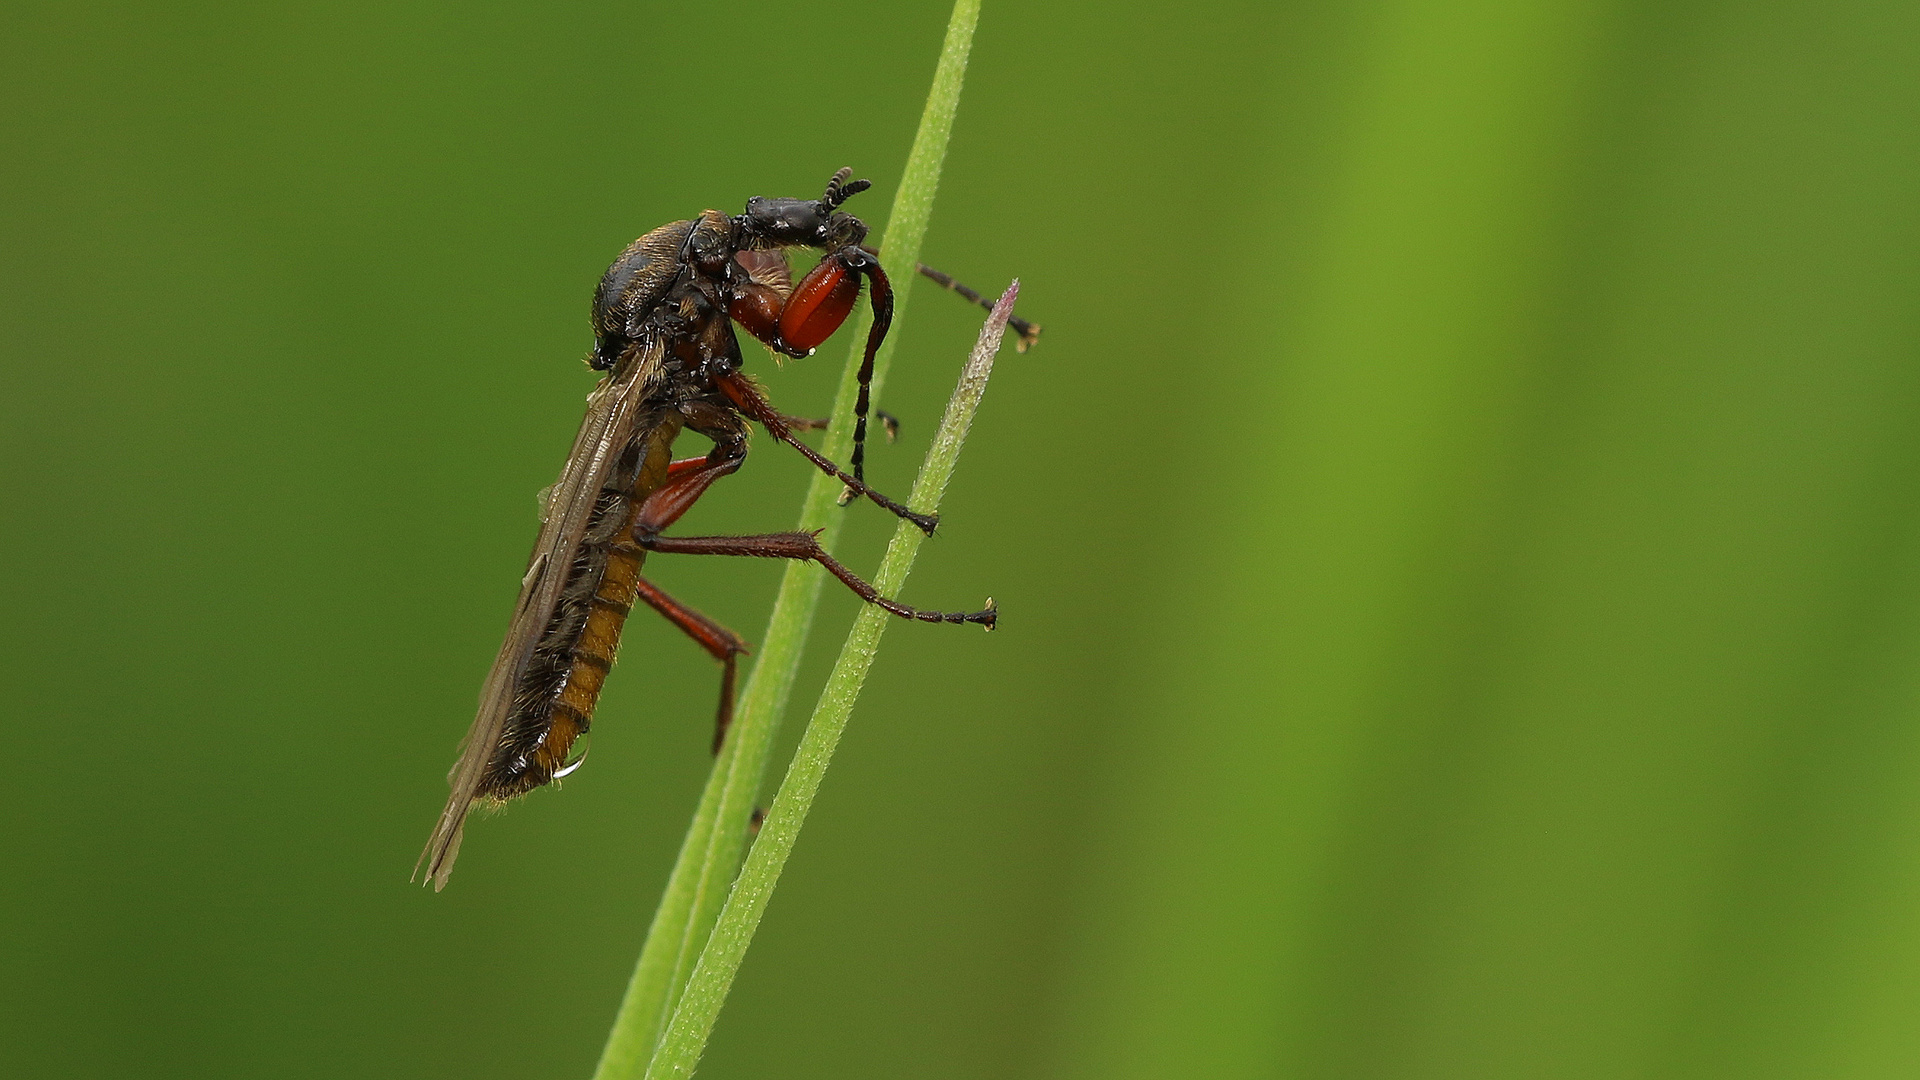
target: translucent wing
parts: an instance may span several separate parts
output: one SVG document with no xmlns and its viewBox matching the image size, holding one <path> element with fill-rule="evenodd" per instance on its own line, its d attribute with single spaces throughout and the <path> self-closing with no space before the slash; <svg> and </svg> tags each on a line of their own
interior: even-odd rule
<svg viewBox="0 0 1920 1080">
<path fill-rule="evenodd" d="M 620 454 L 641 432 L 647 394 L 659 375 L 663 346 L 657 338 L 639 342 L 589 396 L 586 414 L 557 482 L 543 493 L 542 524 L 503 645 L 483 686 L 478 712 L 464 741 L 461 755 L 449 775 L 450 797 L 414 870 L 417 876 L 423 864 L 436 890 L 444 887 L 459 849 L 465 820 L 480 789 L 491 757 L 513 705 L 515 691 L 536 644 L 553 614 L 570 566 L 582 541 L 599 491 Z"/>
</svg>

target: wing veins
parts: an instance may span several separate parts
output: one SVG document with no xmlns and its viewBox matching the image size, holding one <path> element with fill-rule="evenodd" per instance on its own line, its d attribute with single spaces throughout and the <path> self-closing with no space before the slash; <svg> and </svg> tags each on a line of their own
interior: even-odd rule
<svg viewBox="0 0 1920 1080">
<path fill-rule="evenodd" d="M 450 797 L 414 872 L 424 863 L 436 890 L 444 886 L 459 848 L 465 821 L 512 706 L 515 689 L 552 614 L 587 527 L 599 491 L 615 461 L 635 435 L 644 399 L 660 366 L 662 343 L 654 338 L 643 343 L 631 360 L 605 378 L 589 396 L 588 407 L 560 477 L 550 490 L 543 521 L 505 639 L 484 684 L 476 717 L 462 743 L 462 754 L 449 774 Z"/>
</svg>

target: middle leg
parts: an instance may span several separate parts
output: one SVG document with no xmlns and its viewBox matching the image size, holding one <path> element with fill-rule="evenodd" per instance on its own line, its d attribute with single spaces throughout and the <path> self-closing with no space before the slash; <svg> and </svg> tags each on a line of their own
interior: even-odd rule
<svg viewBox="0 0 1920 1080">
<path fill-rule="evenodd" d="M 871 489 L 856 477 L 849 475 L 817 451 L 796 439 L 781 415 L 751 382 L 737 372 L 722 372 L 712 376 L 715 383 L 740 412 L 763 426 L 772 437 L 794 448 L 821 470 L 841 481 L 857 495 L 863 495 L 876 504 L 913 524 L 927 535 L 932 535 L 937 527 L 938 515 L 918 513 Z"/>
<path fill-rule="evenodd" d="M 817 562 L 864 600 L 902 618 L 931 623 L 976 624 L 992 631 L 997 621 L 997 611 L 990 599 L 985 610 L 970 613 L 930 611 L 914 608 L 883 596 L 871 585 L 833 558 L 819 544 L 815 533 L 791 532 L 734 536 L 666 537 L 635 527 L 634 541 L 646 551 L 667 554 L 692 554 L 794 559 Z"/>
<path fill-rule="evenodd" d="M 826 418 L 812 418 L 781 414 L 781 418 L 789 430 L 796 432 L 826 430 L 830 427 L 830 420 Z M 900 428 L 900 420 L 884 410 L 875 410 L 873 415 L 881 423 L 887 442 L 891 443 L 897 440 Z"/>
</svg>

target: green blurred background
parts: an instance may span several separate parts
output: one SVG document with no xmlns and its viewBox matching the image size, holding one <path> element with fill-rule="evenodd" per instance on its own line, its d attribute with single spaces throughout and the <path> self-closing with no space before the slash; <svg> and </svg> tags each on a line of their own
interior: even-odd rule
<svg viewBox="0 0 1920 1080">
<path fill-rule="evenodd" d="M 896 627 L 715 1037 L 703 1078 L 1911 1077 L 1920 1060 L 1920 6 L 1852 1 L 987 3 L 925 258 L 986 290 L 1017 274 L 1046 340 L 1002 361 L 909 602 L 962 608 L 995 595 L 1005 632 Z M 536 518 L 588 388 L 586 307 L 593 281 L 625 241 L 659 223 L 760 195 L 810 194 L 842 163 L 877 181 L 855 209 L 885 218 L 948 16 L 945 4 L 91 5 L 15 2 L 0 41 L 1 710 L 14 778 L 0 810 L 0 1075 L 11 1077 L 584 1077 L 591 1069 L 703 777 L 715 667 L 664 624 L 636 620 L 582 773 L 475 827 L 447 893 L 406 884 L 511 601 Z M 885 396 L 907 433 L 873 465 L 884 488 L 906 488 L 979 316 L 921 288 Z M 686 522 L 699 532 L 789 528 L 808 472 L 768 443 Z M 761 634 L 779 567 L 659 558 L 656 579 L 753 639 Z M 789 411 L 825 410 L 841 353 L 760 372 Z M 796 704 L 808 705 L 853 603 L 830 594 Z M 855 506 L 844 556 L 873 567 L 889 523 Z"/>
</svg>

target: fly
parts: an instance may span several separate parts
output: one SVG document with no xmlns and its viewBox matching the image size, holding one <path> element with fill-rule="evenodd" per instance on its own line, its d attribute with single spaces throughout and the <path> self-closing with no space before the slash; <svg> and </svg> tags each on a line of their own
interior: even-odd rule
<svg viewBox="0 0 1920 1080">
<path fill-rule="evenodd" d="M 826 553 L 809 532 L 675 538 L 663 535 L 714 482 L 741 467 L 751 421 L 843 483 L 847 498 L 863 497 L 932 535 L 938 519 L 913 512 L 864 484 L 864 450 L 873 362 L 890 326 L 893 293 L 876 251 L 864 245 L 868 227 L 839 206 L 871 185 L 842 168 L 818 200 L 755 197 L 737 217 L 713 210 L 656 228 L 625 249 L 602 278 L 591 305 L 596 343 L 587 363 L 606 374 L 589 397 L 586 414 L 557 482 L 542 495 L 541 526 L 503 644 L 482 688 L 480 707 L 449 777 L 451 794 L 418 863 L 437 890 L 444 887 L 457 856 L 467 815 L 477 803 L 504 803 L 578 767 L 569 757 L 575 741 L 588 730 L 627 616 L 638 603 L 656 610 L 697 642 L 723 666 L 713 746 L 717 753 L 732 717 L 737 658 L 750 650 L 740 636 L 666 594 L 640 574 L 649 552 L 810 560 L 819 564 L 867 602 L 910 620 L 995 627 L 996 610 L 935 613 L 889 600 Z M 744 373 L 735 324 L 780 355 L 804 358 L 838 329 L 853 310 L 864 285 L 874 317 L 860 366 L 850 473 L 793 436 L 818 424 L 780 414 Z M 672 445 L 684 429 L 711 439 L 714 448 L 704 456 L 673 460 Z M 796 285 L 784 249 L 817 248 L 824 256 Z M 951 278 L 922 266 L 916 269 L 970 300 L 985 302 Z M 1023 350 L 1040 328 L 1014 318 Z"/>
</svg>

